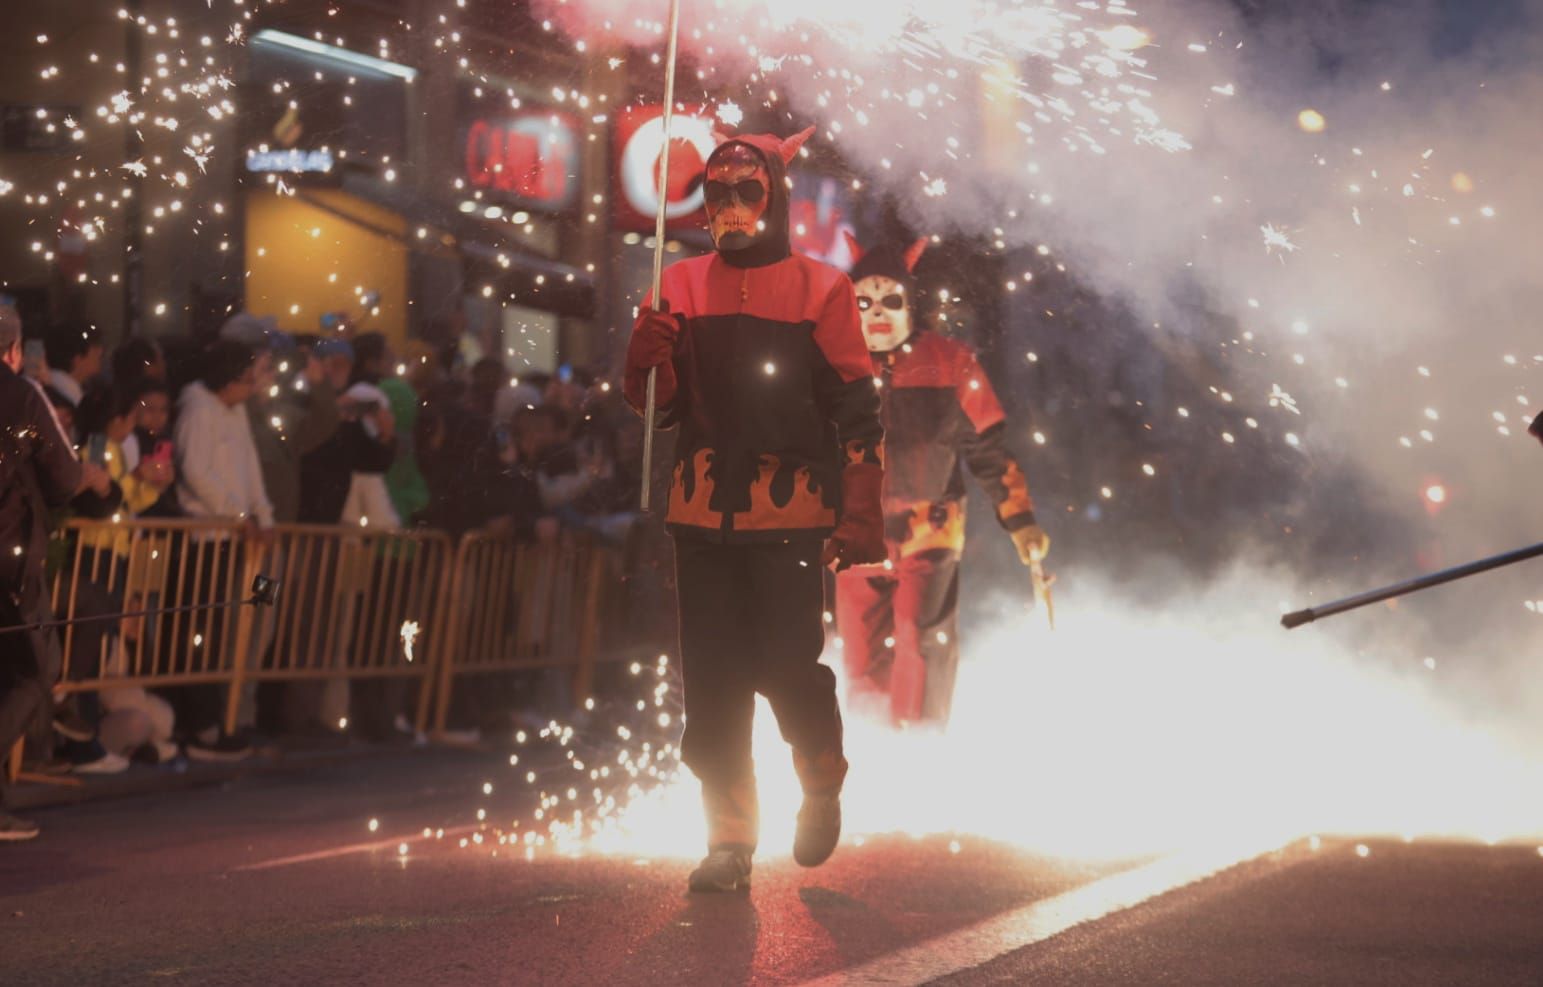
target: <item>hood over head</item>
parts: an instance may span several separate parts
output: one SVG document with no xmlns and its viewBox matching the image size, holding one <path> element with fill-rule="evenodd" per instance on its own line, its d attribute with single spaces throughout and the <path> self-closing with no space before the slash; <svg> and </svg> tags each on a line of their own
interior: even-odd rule
<svg viewBox="0 0 1543 987">
<path fill-rule="evenodd" d="M 707 170 L 711 171 L 715 162 L 725 160 L 736 147 L 748 148 L 764 163 L 769 179 L 769 198 L 763 218 L 766 230 L 749 245 L 740 249 L 720 249 L 719 254 L 731 265 L 739 267 L 758 267 L 778 262 L 791 254 L 790 225 L 790 199 L 787 179 L 789 163 L 815 130 L 811 127 L 786 139 L 769 134 L 741 135 L 727 139 L 717 147 L 707 161 Z"/>
<path fill-rule="evenodd" d="M 874 353 L 888 353 L 905 344 L 918 328 L 914 302 L 915 294 L 913 271 L 929 241 L 924 237 L 906 246 L 889 243 L 866 252 L 850 233 L 845 236 L 855 261 L 849 275 L 856 291 L 862 331 L 869 350 Z"/>
<path fill-rule="evenodd" d="M 849 232 L 846 236 L 849 249 L 855 261 L 848 275 L 854 284 L 869 276 L 886 277 L 902 285 L 909 291 L 914 288 L 914 270 L 930 241 L 926 238 L 920 238 L 907 245 L 890 242 L 865 250 Z"/>
</svg>

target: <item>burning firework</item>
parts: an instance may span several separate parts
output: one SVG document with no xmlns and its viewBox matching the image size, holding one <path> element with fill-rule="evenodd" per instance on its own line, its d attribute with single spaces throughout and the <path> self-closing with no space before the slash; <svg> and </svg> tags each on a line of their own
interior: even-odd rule
<svg viewBox="0 0 1543 987">
<path fill-rule="evenodd" d="M 1117 859 L 1241 841 L 1261 845 L 1319 832 L 1475 837 L 1490 841 L 1543 833 L 1543 764 L 1464 724 L 1444 708 L 1432 661 L 1419 679 L 1370 670 L 1335 645 L 1306 654 L 1279 635 L 1263 636 L 1248 606 L 1270 577 L 1239 572 L 1234 584 L 1184 606 L 1152 611 L 1103 607 L 1113 590 L 1085 584 L 1065 605 L 1055 634 L 1028 616 L 1003 618 L 971 635 L 949 730 L 897 731 L 886 722 L 849 709 L 846 751 L 852 766 L 845 795 L 846 839 L 857 844 L 876 834 L 972 836 L 1066 857 Z M 697 784 L 677 761 L 678 683 L 667 662 L 633 665 L 641 696 L 631 708 L 632 724 L 584 730 L 554 722 L 526 741 L 513 768 L 540 800 L 518 839 L 529 857 L 540 852 L 690 858 L 704 845 Z M 762 701 L 755 730 L 762 806 L 795 806 L 801 790 L 769 709 Z M 792 844 L 794 817 L 763 812 L 762 852 L 782 855 Z"/>
</svg>

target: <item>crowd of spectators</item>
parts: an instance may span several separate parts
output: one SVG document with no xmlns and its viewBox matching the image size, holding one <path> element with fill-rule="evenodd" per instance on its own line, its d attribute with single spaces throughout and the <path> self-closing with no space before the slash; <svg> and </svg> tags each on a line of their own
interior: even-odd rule
<svg viewBox="0 0 1543 987">
<path fill-rule="evenodd" d="M 489 357 L 465 367 L 455 347 L 410 340 L 398 351 L 382 332 L 351 330 L 346 320 L 329 320 L 320 335 L 294 335 L 279 331 L 273 320 L 240 312 L 204 342 L 131 336 L 110 349 L 89 325 L 56 325 L 42 333 L 42 360 L 17 358 L 16 381 L 29 380 L 59 435 L 89 477 L 95 502 L 52 500 L 54 528 L 66 516 L 241 519 L 243 539 L 189 538 L 174 569 L 182 574 L 158 601 L 124 597 L 127 532 L 91 531 L 49 551 L 50 576 L 71 565 L 82 591 L 74 612 L 110 614 L 138 607 L 218 601 L 242 589 L 225 584 L 231 554 L 251 545 L 272 546 L 274 524 L 306 523 L 388 529 L 428 526 L 457 536 L 479 528 L 521 540 L 551 540 L 568 527 L 620 542 L 633 526 L 639 427 L 607 384 L 568 366 L 553 374 L 518 372 Z M 277 731 L 335 730 L 349 719 L 323 702 L 300 702 L 301 685 L 267 683 L 244 698 L 242 720 L 250 726 L 231 736 L 222 731 L 224 689 L 193 684 L 160 690 L 125 689 L 101 694 L 54 690 L 51 769 L 106 773 L 124 770 L 134 760 L 235 759 Z M 206 624 L 204 636 L 164 634 L 144 656 L 143 623 L 105 620 L 71 637 L 68 676 L 88 680 L 120 666 L 173 667 L 181 650 L 202 647 L 218 653 L 218 621 Z M 0 322 L 17 324 L 16 312 L 0 305 Z"/>
</svg>

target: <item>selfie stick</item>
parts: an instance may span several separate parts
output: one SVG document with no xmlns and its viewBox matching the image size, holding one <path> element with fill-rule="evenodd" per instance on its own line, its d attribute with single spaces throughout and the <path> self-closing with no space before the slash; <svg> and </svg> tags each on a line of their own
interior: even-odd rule
<svg viewBox="0 0 1543 987">
<path fill-rule="evenodd" d="M 259 575 L 254 577 L 250 598 L 209 603 L 191 604 L 169 607 L 158 607 L 118 612 L 0 627 L 0 635 L 47 629 L 108 620 L 114 621 L 129 618 L 149 616 L 158 616 L 251 606 L 275 606 L 279 583 L 267 576 Z"/>
</svg>

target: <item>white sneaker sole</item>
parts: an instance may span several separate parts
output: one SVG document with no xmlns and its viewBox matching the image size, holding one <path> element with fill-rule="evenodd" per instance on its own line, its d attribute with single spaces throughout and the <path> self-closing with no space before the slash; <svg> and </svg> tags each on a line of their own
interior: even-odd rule
<svg viewBox="0 0 1543 987">
<path fill-rule="evenodd" d="M 74 766 L 72 773 L 84 775 L 113 775 L 123 773 L 129 769 L 131 761 L 120 755 L 110 754 L 105 757 L 96 761 Z"/>
</svg>

